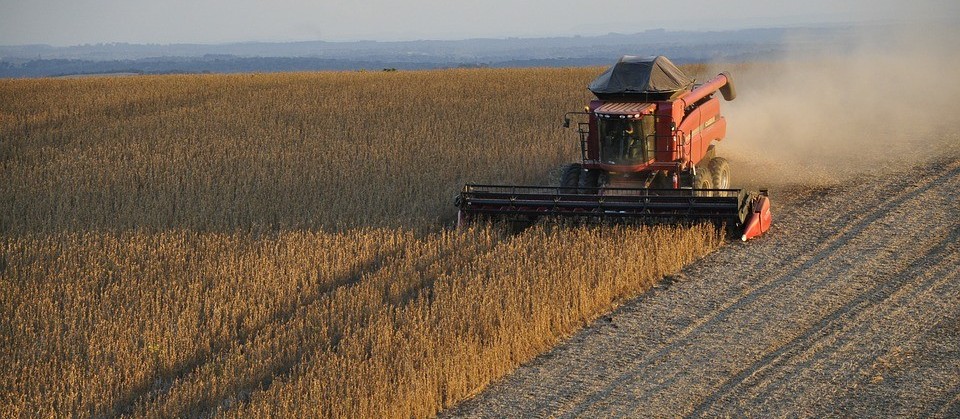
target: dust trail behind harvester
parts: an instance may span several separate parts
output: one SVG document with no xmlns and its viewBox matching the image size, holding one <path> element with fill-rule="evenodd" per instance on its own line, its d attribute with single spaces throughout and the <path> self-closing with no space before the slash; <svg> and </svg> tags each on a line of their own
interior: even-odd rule
<svg viewBox="0 0 960 419">
<path fill-rule="evenodd" d="M 960 32 L 955 25 L 924 22 L 906 26 L 862 29 L 852 41 L 819 47 L 817 52 L 793 52 L 776 61 L 734 66 L 734 75 L 740 95 L 728 108 L 729 140 L 721 143 L 721 152 L 731 159 L 735 168 L 735 183 L 743 186 L 828 185 L 846 182 L 862 174 L 884 175 L 944 155 L 960 155 L 960 76 Z M 797 40 L 798 51 L 803 40 Z"/>
</svg>

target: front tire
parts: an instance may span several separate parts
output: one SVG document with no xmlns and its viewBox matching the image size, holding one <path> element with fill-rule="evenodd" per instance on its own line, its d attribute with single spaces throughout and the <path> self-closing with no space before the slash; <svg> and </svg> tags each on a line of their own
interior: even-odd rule
<svg viewBox="0 0 960 419">
<path fill-rule="evenodd" d="M 577 163 L 570 163 L 572 164 L 565 165 L 562 170 L 560 180 L 560 186 L 565 189 L 561 192 L 573 194 L 577 193 L 580 182 L 580 177 L 583 170 L 581 164 Z"/>
<path fill-rule="evenodd" d="M 693 179 L 693 184 L 692 186 L 694 190 L 710 189 L 714 189 L 715 187 L 713 183 L 713 176 L 711 171 L 704 168 L 699 168 L 696 172 L 696 174 Z M 701 196 L 712 196 L 713 192 L 711 191 L 697 193 Z"/>
<path fill-rule="evenodd" d="M 580 183 L 580 194 L 589 195 L 593 195 L 598 194 L 598 188 L 602 186 L 601 180 L 603 173 L 601 170 L 591 170 L 587 169 L 581 174 Z"/>
<path fill-rule="evenodd" d="M 715 157 L 709 161 L 709 170 L 712 175 L 712 179 L 713 187 L 719 189 L 730 189 L 730 173 L 729 164 L 727 160 L 721 157 Z"/>
</svg>

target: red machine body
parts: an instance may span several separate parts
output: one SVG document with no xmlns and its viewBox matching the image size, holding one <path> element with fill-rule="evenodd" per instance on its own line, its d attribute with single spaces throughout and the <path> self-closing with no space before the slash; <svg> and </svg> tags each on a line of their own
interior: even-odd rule
<svg viewBox="0 0 960 419">
<path fill-rule="evenodd" d="M 729 73 L 721 73 L 705 83 L 697 85 L 664 57 L 625 57 L 592 82 L 589 88 L 597 97 L 581 112 L 569 112 L 563 126 L 570 127 L 570 114 L 582 115 L 577 127 L 580 138 L 581 162 L 564 165 L 558 186 L 487 185 L 466 184 L 455 202 L 459 208 L 458 223 L 464 223 L 474 218 L 497 218 L 528 222 L 544 217 L 575 217 L 596 220 L 707 220 L 726 225 L 743 240 L 760 236 L 769 229 L 772 219 L 769 199 L 765 190 L 755 193 L 729 187 L 730 177 L 729 162 L 716 155 L 715 145 L 725 138 L 727 123 L 720 111 L 721 105 L 717 92 L 728 101 L 737 96 Z"/>
<path fill-rule="evenodd" d="M 685 174 L 713 156 L 711 147 L 726 137 L 726 121 L 720 112 L 720 99 L 713 94 L 722 89 L 728 89 L 731 93 L 728 99 L 733 99 L 732 84 L 727 74 L 720 74 L 708 82 L 673 99 L 654 101 L 632 102 L 621 100 L 593 100 L 585 110 L 589 121 L 581 126 L 582 168 L 586 170 L 600 170 L 609 176 L 605 184 L 595 186 L 651 187 L 654 174 L 664 174 L 670 178 L 674 175 L 688 182 L 679 181 L 677 187 L 691 187 L 692 178 Z M 602 153 L 601 125 L 611 120 L 640 121 L 641 125 L 648 123 L 653 125 L 642 139 L 649 150 L 639 159 L 605 159 Z M 659 184 L 664 187 L 673 185 Z"/>
</svg>

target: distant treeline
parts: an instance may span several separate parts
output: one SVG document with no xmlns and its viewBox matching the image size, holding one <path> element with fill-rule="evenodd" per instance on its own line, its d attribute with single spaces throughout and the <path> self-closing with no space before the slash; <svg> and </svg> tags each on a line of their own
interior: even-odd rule
<svg viewBox="0 0 960 419">
<path fill-rule="evenodd" d="M 514 60 L 496 63 L 363 61 L 301 57 L 221 57 L 214 58 L 181 58 L 101 61 L 57 59 L 37 59 L 19 65 L 0 61 L 0 77 L 8 78 L 29 77 L 46 77 L 71 75 L 127 73 L 146 74 L 211 73 L 278 72 L 307 71 L 390 70 L 411 70 L 449 68 L 508 67 L 540 67 L 579 66 L 605 64 L 608 60 L 596 58 L 574 58 Z"/>
<path fill-rule="evenodd" d="M 449 68 L 472 68 L 489 67 L 500 68 L 523 67 L 565 67 L 607 65 L 611 64 L 611 56 L 603 56 L 533 59 L 510 59 L 492 62 L 351 60 L 310 57 L 242 57 L 217 55 L 201 57 L 176 57 L 147 59 L 98 61 L 73 59 L 37 59 L 16 64 L 0 60 L 0 78 L 23 78 L 79 75 L 128 73 L 139 74 L 224 73 L 317 71 L 396 70 L 415 70 Z M 700 62 L 711 58 L 702 54 L 679 55 L 664 51 L 676 63 Z M 758 51 L 737 57 L 725 56 L 726 59 L 736 58 L 747 59 L 771 52 Z"/>
<path fill-rule="evenodd" d="M 142 74 L 263 72 L 381 70 L 385 69 L 408 70 L 466 67 L 559 67 L 609 65 L 623 54 L 646 55 L 666 55 L 676 63 L 731 61 L 741 61 L 770 58 L 789 51 L 793 54 L 848 46 L 854 44 L 865 28 L 833 27 L 745 29 L 741 30 L 708 32 L 651 30 L 633 34 L 610 34 L 601 36 L 536 38 L 472 39 L 453 41 L 429 41 L 381 42 L 367 41 L 345 42 L 240 43 L 217 45 L 182 44 L 165 45 L 105 44 L 58 47 L 43 45 L 0 46 L 0 78 L 65 76 L 70 75 L 127 73 Z M 878 39 L 893 33 L 882 26 L 868 28 L 871 39 Z"/>
<path fill-rule="evenodd" d="M 346 70 L 391 68 L 402 69 L 422 69 L 443 67 L 438 63 L 409 63 L 343 60 L 302 57 L 245 57 L 219 56 L 215 58 L 205 57 L 177 57 L 152 59 L 95 61 L 72 59 L 40 59 L 28 61 L 19 65 L 0 61 L 0 77 L 43 77 L 88 74 L 135 73 L 142 74 L 213 73 L 312 71 L 317 70 Z"/>
</svg>

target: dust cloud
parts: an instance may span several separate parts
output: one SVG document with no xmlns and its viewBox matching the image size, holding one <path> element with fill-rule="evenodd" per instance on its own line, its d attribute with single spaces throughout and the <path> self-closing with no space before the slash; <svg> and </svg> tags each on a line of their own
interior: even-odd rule
<svg viewBox="0 0 960 419">
<path fill-rule="evenodd" d="M 866 175 L 891 176 L 894 172 L 935 160 L 940 155 L 960 156 L 960 31 L 950 24 L 918 22 L 912 25 L 876 27 L 860 30 L 848 39 L 810 49 L 809 43 L 799 39 L 791 43 L 803 47 L 774 61 L 729 65 L 711 65 L 711 70 L 732 69 L 738 96 L 735 101 L 723 104 L 728 123 L 728 137 L 718 146 L 720 154 L 730 159 L 734 172 L 734 185 L 746 187 L 774 187 L 794 185 L 825 186 L 853 181 Z"/>
</svg>

